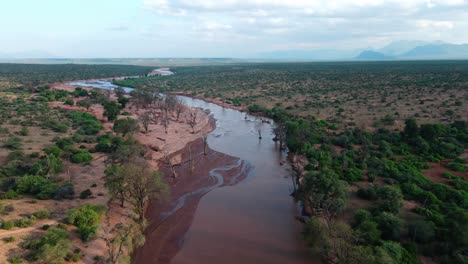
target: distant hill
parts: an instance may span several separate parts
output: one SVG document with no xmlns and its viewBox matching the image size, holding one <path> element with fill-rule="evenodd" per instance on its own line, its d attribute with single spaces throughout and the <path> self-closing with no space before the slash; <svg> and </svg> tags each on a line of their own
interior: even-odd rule
<svg viewBox="0 0 468 264">
<path fill-rule="evenodd" d="M 274 51 L 260 54 L 253 57 L 257 58 L 275 60 L 294 60 L 298 61 L 315 60 L 339 60 L 348 59 L 356 56 L 360 52 L 355 50 L 336 50 L 329 49 L 325 50 L 292 50 Z"/>
<path fill-rule="evenodd" d="M 367 50 L 362 52 L 354 59 L 361 60 L 387 60 L 393 58 L 385 54 L 378 52 L 370 50 Z"/>
<path fill-rule="evenodd" d="M 401 55 L 400 57 L 410 59 L 468 59 L 468 44 L 463 44 L 459 45 L 455 44 L 442 44 L 440 45 L 433 44 L 427 45 L 419 46 Z"/>
</svg>

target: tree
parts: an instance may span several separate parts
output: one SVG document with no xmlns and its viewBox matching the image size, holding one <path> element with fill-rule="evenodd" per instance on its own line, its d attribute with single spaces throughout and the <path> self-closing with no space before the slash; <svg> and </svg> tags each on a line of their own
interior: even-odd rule
<svg viewBox="0 0 468 264">
<path fill-rule="evenodd" d="M 120 87 L 116 87 L 114 90 L 115 93 L 118 98 L 124 97 L 125 93 L 125 91 L 122 87 L 118 86 Z"/>
<path fill-rule="evenodd" d="M 195 128 L 198 122 L 198 113 L 196 111 L 192 111 L 191 113 L 190 111 L 190 116 L 187 121 L 188 121 L 188 123 L 192 129 L 192 133 L 194 134 L 195 132 Z"/>
<path fill-rule="evenodd" d="M 176 102 L 175 109 L 177 122 L 179 119 L 181 114 L 185 111 L 186 107 L 184 103 L 181 98 L 176 97 Z"/>
<path fill-rule="evenodd" d="M 405 127 L 403 133 L 407 138 L 413 138 L 418 135 L 419 130 L 415 119 L 408 119 L 406 120 L 405 121 Z"/>
<path fill-rule="evenodd" d="M 130 256 L 134 248 L 144 245 L 145 238 L 139 226 L 134 224 L 134 223 L 127 225 L 120 223 L 115 225 L 112 229 L 104 228 L 104 234 L 101 238 L 106 242 L 108 254 L 107 262 L 112 264 L 123 263 L 130 263 Z"/>
<path fill-rule="evenodd" d="M 149 201 L 152 199 L 160 199 L 164 197 L 168 189 L 159 172 L 150 170 L 149 166 L 142 160 L 138 160 L 137 162 L 126 164 L 122 166 L 122 172 L 124 176 L 125 196 L 125 200 L 132 206 L 133 210 L 137 216 L 140 223 L 144 222 L 145 210 Z"/>
<path fill-rule="evenodd" d="M 400 237 L 400 231 L 402 224 L 402 220 L 393 214 L 386 212 L 381 213 L 376 219 L 377 222 L 380 230 L 382 233 L 382 238 L 386 240 L 390 240 L 399 241 Z"/>
<path fill-rule="evenodd" d="M 325 168 L 320 171 L 313 171 L 306 174 L 303 189 L 303 196 L 313 209 L 315 213 L 322 215 L 329 224 L 336 215 L 344 209 L 347 201 L 346 182 L 340 180 L 338 175 L 330 169 Z"/>
<path fill-rule="evenodd" d="M 275 135 L 274 141 L 279 141 L 280 146 L 280 150 L 284 150 L 285 149 L 285 145 L 284 143 L 286 139 L 287 133 L 287 128 L 285 124 L 286 123 L 280 122 L 276 124 L 275 128 L 273 128 L 273 132 Z"/>
<path fill-rule="evenodd" d="M 409 235 L 413 241 L 420 243 L 425 243 L 430 242 L 434 239 L 435 235 L 435 227 L 436 229 L 434 222 L 419 220 L 409 225 L 408 230 Z"/>
<path fill-rule="evenodd" d="M 399 188 L 393 186 L 387 185 L 380 187 L 377 192 L 378 198 L 378 208 L 382 211 L 384 211 L 389 212 L 397 215 L 402 205 L 402 202 L 403 196 Z"/>
<path fill-rule="evenodd" d="M 120 206 L 124 208 L 125 200 L 125 182 L 124 178 L 125 176 L 122 172 L 121 167 L 118 165 L 111 165 L 105 169 L 105 186 L 109 191 L 110 195 L 111 193 L 112 198 L 117 198 L 120 202 Z"/>
<path fill-rule="evenodd" d="M 112 121 L 116 119 L 120 113 L 121 110 L 120 105 L 113 101 L 109 101 L 109 102 L 104 103 L 104 116 L 107 117 L 108 121 Z"/>
<path fill-rule="evenodd" d="M 142 125 L 145 131 L 145 133 L 148 133 L 149 131 L 149 126 L 154 119 L 152 117 L 150 113 L 151 112 L 146 111 L 138 117 L 139 121 Z"/>
<path fill-rule="evenodd" d="M 92 103 L 90 99 L 85 99 L 80 101 L 79 102 L 78 100 L 77 105 L 86 109 L 86 111 L 89 111 L 90 106 L 91 108 Z"/>
<path fill-rule="evenodd" d="M 140 129 L 139 125 L 137 120 L 128 117 L 123 119 L 119 119 L 114 122 L 113 129 L 116 133 L 121 133 L 123 138 L 127 135 L 131 135 L 130 136 L 134 133 L 139 131 Z"/>
</svg>

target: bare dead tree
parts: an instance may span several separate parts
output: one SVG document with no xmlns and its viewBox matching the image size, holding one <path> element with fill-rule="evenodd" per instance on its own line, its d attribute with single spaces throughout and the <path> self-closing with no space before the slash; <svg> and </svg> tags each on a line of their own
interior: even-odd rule
<svg viewBox="0 0 468 264">
<path fill-rule="evenodd" d="M 257 122 L 255 125 L 255 130 L 257 131 L 259 139 L 262 139 L 262 122 Z"/>
<path fill-rule="evenodd" d="M 171 157 L 169 152 L 168 149 L 167 145 L 166 145 L 162 148 L 162 152 L 164 160 L 169 167 L 170 167 L 172 176 L 173 178 L 177 178 L 177 174 L 175 168 L 181 164 L 179 164 L 175 163 Z"/>
<path fill-rule="evenodd" d="M 167 134 L 168 133 L 168 129 L 170 122 L 170 120 L 167 114 L 167 112 L 166 112 L 161 119 L 161 126 L 162 124 L 165 129 L 165 133 Z"/>
<path fill-rule="evenodd" d="M 198 113 L 196 111 L 192 111 L 190 114 L 190 117 L 188 119 L 188 123 L 192 129 L 192 133 L 195 134 L 195 128 L 197 124 L 198 120 Z"/>
<path fill-rule="evenodd" d="M 182 99 L 178 98 L 177 97 L 177 102 L 175 108 L 177 122 L 179 120 L 180 116 L 184 111 L 186 107 L 185 104 Z"/>
<path fill-rule="evenodd" d="M 188 145 L 189 151 L 189 155 L 190 169 L 193 174 L 194 168 L 195 170 L 195 165 L 192 153 L 192 144 L 190 144 Z"/>
<path fill-rule="evenodd" d="M 203 152 L 205 156 L 208 155 L 207 149 L 208 143 L 208 135 L 207 133 L 203 133 L 203 137 L 202 135 L 203 140 L 203 144 L 204 148 L 203 147 Z"/>
</svg>

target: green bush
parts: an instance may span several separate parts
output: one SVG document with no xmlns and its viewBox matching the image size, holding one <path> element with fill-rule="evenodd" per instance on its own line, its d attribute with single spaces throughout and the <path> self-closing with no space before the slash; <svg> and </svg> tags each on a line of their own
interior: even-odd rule
<svg viewBox="0 0 468 264">
<path fill-rule="evenodd" d="M 448 168 L 454 171 L 463 172 L 464 172 L 468 171 L 468 167 L 461 163 L 455 161 L 453 162 L 452 162 L 448 164 L 447 165 Z"/>
<path fill-rule="evenodd" d="M 52 198 L 55 193 L 57 189 L 57 185 L 52 182 L 48 179 L 41 176 L 35 176 L 27 175 L 20 178 L 16 181 L 16 185 L 15 187 L 18 193 L 22 194 L 35 195 L 39 199 L 48 199 Z"/>
<path fill-rule="evenodd" d="M 1 228 L 5 230 L 10 230 L 15 226 L 13 221 L 9 220 L 11 221 L 4 221 L 2 224 L 1 221 L 0 222 L 1 223 L 0 228 Z"/>
<path fill-rule="evenodd" d="M 75 104 L 73 99 L 69 98 L 67 98 L 66 100 L 65 98 L 64 104 L 72 106 Z"/>
<path fill-rule="evenodd" d="M 399 241 L 400 237 L 400 232 L 402 224 L 402 221 L 396 216 L 392 214 L 385 212 L 381 213 L 376 219 L 377 222 L 380 230 L 382 233 L 382 238 L 386 240 L 390 240 Z"/>
<path fill-rule="evenodd" d="M 105 207 L 87 204 L 80 207 L 75 208 L 69 211 L 67 218 L 67 222 L 78 227 L 77 232 L 80 234 L 83 241 L 87 241 L 92 238 L 96 231 L 101 218 L 101 214 L 105 211 Z"/>
<path fill-rule="evenodd" d="M 35 224 L 37 219 L 33 216 L 29 216 L 31 217 L 26 217 L 19 219 L 15 220 L 14 223 L 15 226 L 20 228 L 24 228 L 29 227 Z"/>
<path fill-rule="evenodd" d="M 71 162 L 79 164 L 86 163 L 90 162 L 93 158 L 91 154 L 87 151 L 81 150 L 79 150 L 71 156 Z"/>
<path fill-rule="evenodd" d="M 6 141 L 3 146 L 6 148 L 11 149 L 17 149 L 21 148 L 23 144 L 21 139 L 15 136 L 10 136 Z"/>
<path fill-rule="evenodd" d="M 80 194 L 80 199 L 85 199 L 91 196 L 92 194 L 91 190 L 89 189 L 87 189 L 83 191 Z"/>
<path fill-rule="evenodd" d="M 40 210 L 33 213 L 33 217 L 34 216 L 38 219 L 40 220 L 47 219 L 51 217 L 51 213 L 46 209 L 42 210 Z"/>
<path fill-rule="evenodd" d="M 11 237 L 4 237 L 2 240 L 6 243 L 10 243 L 15 242 L 16 239 L 15 238 L 10 236 Z"/>
<path fill-rule="evenodd" d="M 30 237 L 25 240 L 23 244 L 22 243 L 23 248 L 31 250 L 33 252 L 27 258 L 32 261 L 36 261 L 40 263 L 61 264 L 65 262 L 65 258 L 69 253 L 71 249 L 72 244 L 69 238 L 68 232 L 62 229 L 56 228 L 49 228 L 46 234 L 39 238 Z"/>
</svg>

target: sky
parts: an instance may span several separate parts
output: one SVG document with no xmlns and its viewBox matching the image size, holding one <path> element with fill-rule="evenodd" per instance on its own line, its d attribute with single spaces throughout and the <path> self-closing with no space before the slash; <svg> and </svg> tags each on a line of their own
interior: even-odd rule
<svg viewBox="0 0 468 264">
<path fill-rule="evenodd" d="M 51 56 L 73 58 L 162 57 L 250 57 L 260 53 L 280 50 L 357 49 L 382 47 L 392 41 L 403 40 L 443 41 L 454 43 L 468 43 L 468 0 L 2 0 L 0 4 L 0 54 L 44 54 Z"/>
</svg>

